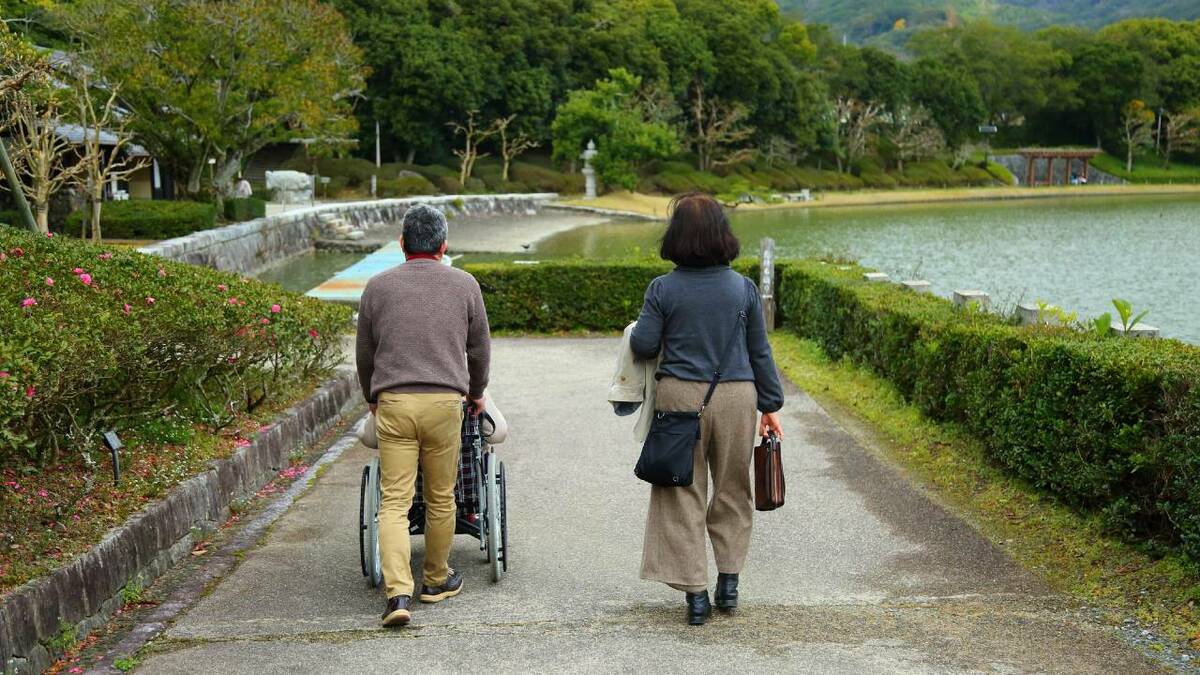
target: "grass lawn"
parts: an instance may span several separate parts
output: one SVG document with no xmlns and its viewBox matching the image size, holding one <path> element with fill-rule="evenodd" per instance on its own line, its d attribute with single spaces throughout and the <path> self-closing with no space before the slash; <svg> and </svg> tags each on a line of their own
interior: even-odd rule
<svg viewBox="0 0 1200 675">
<path fill-rule="evenodd" d="M 1193 164 L 1174 160 L 1169 168 L 1163 168 L 1161 160 L 1153 155 L 1141 155 L 1135 157 L 1133 172 L 1127 172 L 1125 159 L 1106 154 L 1094 158 L 1093 165 L 1101 170 L 1119 177 L 1132 183 L 1147 184 L 1200 184 L 1200 164 Z"/>
<path fill-rule="evenodd" d="M 1166 636 L 1200 648 L 1200 571 L 1175 556 L 1153 557 L 1134 545 L 1110 538 L 1096 519 L 1076 513 L 1001 472 L 987 461 L 981 444 L 959 429 L 925 419 L 914 406 L 908 405 L 888 382 L 847 361 L 832 362 L 816 343 L 779 330 L 770 337 L 779 367 L 790 379 L 817 400 L 861 440 L 930 491 L 942 503 L 967 520 L 1020 563 L 1047 580 L 1056 589 L 1108 612 L 1108 619 L 1115 624 L 1132 615 L 1161 629 Z"/>
</svg>

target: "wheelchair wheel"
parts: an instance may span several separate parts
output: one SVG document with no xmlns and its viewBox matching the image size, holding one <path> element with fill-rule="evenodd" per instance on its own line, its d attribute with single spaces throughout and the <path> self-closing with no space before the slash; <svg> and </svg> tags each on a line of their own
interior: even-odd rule
<svg viewBox="0 0 1200 675">
<path fill-rule="evenodd" d="M 502 460 L 499 464 L 499 484 L 500 506 L 499 514 L 500 526 L 500 558 L 504 572 L 508 572 L 509 560 L 509 548 L 508 544 L 509 534 L 507 524 L 506 491 L 506 481 L 505 466 Z"/>
<path fill-rule="evenodd" d="M 362 471 L 360 486 L 360 496 L 358 528 L 358 534 L 360 553 L 360 566 L 363 577 L 369 576 L 369 555 L 367 547 L 368 537 L 368 526 L 367 516 L 369 512 L 368 497 L 368 490 L 371 484 L 370 479 L 371 474 L 370 465 L 365 465 Z"/>
<path fill-rule="evenodd" d="M 501 558 L 501 504 L 498 468 L 498 462 L 494 453 L 488 453 L 486 463 L 485 493 L 486 501 L 486 535 L 488 560 L 490 564 L 492 582 L 499 582 L 504 572 Z"/>
<path fill-rule="evenodd" d="M 366 521 L 364 525 L 365 543 L 364 548 L 367 554 L 367 563 L 366 567 L 368 582 L 371 587 L 378 587 L 382 582 L 382 572 L 379 541 L 379 526 L 378 515 L 381 498 L 381 483 L 379 469 L 379 460 L 376 458 L 371 460 L 364 472 L 364 477 L 369 477 L 369 483 L 365 488 L 367 499 Z"/>
</svg>

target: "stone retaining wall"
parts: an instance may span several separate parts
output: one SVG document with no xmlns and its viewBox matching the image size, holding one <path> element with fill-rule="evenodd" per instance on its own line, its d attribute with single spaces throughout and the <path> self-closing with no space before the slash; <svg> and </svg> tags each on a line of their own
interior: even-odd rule
<svg viewBox="0 0 1200 675">
<path fill-rule="evenodd" d="M 57 656 L 48 644 L 68 625 L 79 637 L 104 624 L 122 604 L 121 591 L 131 582 L 147 585 L 190 552 L 198 534 L 212 532 L 230 516 L 230 503 L 253 495 L 287 465 L 291 450 L 314 442 L 354 406 L 362 402 L 355 372 L 344 369 L 308 398 L 290 409 L 248 446 L 238 449 L 230 458 L 214 461 L 207 472 L 189 479 L 114 530 L 88 552 L 46 576 L 25 584 L 0 599 L 0 661 L 5 675 L 43 672 Z"/>
<path fill-rule="evenodd" d="M 1027 161 L 1023 155 L 993 155 L 992 160 L 1008 169 L 1023 187 L 1026 175 Z M 1088 174 L 1089 178 L 1089 184 L 1115 185 L 1124 184 L 1125 181 L 1099 169 L 1094 164 L 1089 166 Z M 1053 183 L 1057 185 L 1069 185 L 1069 175 L 1066 162 L 1062 160 L 1055 160 L 1054 165 L 1054 178 Z M 1047 164 L 1046 160 L 1039 160 L 1035 166 L 1036 180 L 1043 184 L 1047 178 Z M 1081 176 L 1083 171 L 1083 161 L 1077 159 L 1070 162 L 1071 170 Z"/>
<path fill-rule="evenodd" d="M 324 204 L 195 233 L 143 247 L 139 251 L 178 261 L 244 274 L 252 274 L 268 264 L 312 249 L 314 236 L 320 232 L 322 218 L 341 218 L 363 229 L 399 222 L 408 207 L 415 203 L 426 203 L 441 206 L 450 213 L 464 216 L 500 213 L 525 213 L 537 210 L 558 196 L 552 193 L 476 195 L 421 197 Z"/>
</svg>

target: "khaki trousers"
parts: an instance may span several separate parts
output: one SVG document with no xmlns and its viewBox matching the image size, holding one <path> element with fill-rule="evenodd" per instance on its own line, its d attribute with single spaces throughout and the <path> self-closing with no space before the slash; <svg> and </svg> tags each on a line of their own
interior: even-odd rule
<svg viewBox="0 0 1200 675">
<path fill-rule="evenodd" d="M 377 414 L 382 496 L 379 515 L 381 565 L 388 599 L 400 595 L 413 596 L 414 582 L 410 565 L 411 554 L 408 515 L 413 500 L 418 464 L 422 472 L 426 510 L 425 537 L 426 546 L 423 570 L 423 583 L 434 586 L 445 582 L 449 573 L 448 558 L 455 530 L 456 509 L 454 491 L 461 447 L 462 396 L 450 393 L 403 394 L 384 392 L 379 396 Z"/>
<path fill-rule="evenodd" d="M 740 574 L 748 552 L 754 511 L 750 472 L 756 420 L 756 391 L 753 382 L 726 382 L 718 385 L 701 421 L 701 437 L 695 448 L 693 485 L 686 487 L 652 487 L 644 541 L 641 578 L 665 583 L 679 590 L 697 593 L 707 588 L 708 563 L 705 531 L 711 541 L 718 572 Z M 665 377 L 657 385 L 655 409 L 665 411 L 698 410 L 708 386 L 707 382 L 691 382 Z"/>
</svg>

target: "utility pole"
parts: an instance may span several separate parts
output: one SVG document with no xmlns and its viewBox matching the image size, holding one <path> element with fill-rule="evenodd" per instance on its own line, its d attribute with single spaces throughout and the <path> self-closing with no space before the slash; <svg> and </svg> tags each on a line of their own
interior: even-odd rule
<svg viewBox="0 0 1200 675">
<path fill-rule="evenodd" d="M 377 183 L 379 170 L 381 167 L 381 151 L 380 128 L 380 124 L 378 120 L 375 121 L 375 159 L 376 173 L 372 175 L 371 182 L 371 194 L 372 198 L 377 197 Z"/>
<path fill-rule="evenodd" d="M 0 139 L 0 166 L 7 181 L 24 223 L 26 229 L 35 232 L 39 230 L 23 191 L 23 187 L 17 176 L 4 143 Z"/>
</svg>

